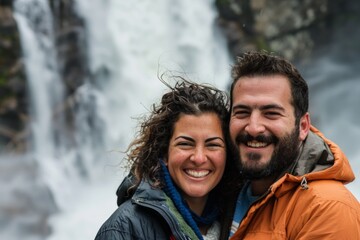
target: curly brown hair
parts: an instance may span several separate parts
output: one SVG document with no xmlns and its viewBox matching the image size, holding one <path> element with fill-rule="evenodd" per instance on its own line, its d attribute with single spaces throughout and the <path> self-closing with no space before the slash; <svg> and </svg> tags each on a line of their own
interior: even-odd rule
<svg viewBox="0 0 360 240">
<path fill-rule="evenodd" d="M 159 104 L 153 104 L 149 116 L 143 118 L 140 127 L 137 137 L 131 143 L 127 151 L 127 159 L 132 167 L 131 171 L 135 178 L 135 187 L 139 184 L 142 179 L 148 179 L 156 187 L 162 187 L 162 182 L 160 176 L 160 159 L 165 159 L 168 151 L 169 143 L 173 133 L 175 124 L 178 120 L 181 114 L 198 115 L 204 113 L 214 113 L 218 116 L 222 123 L 222 128 L 227 146 L 229 146 L 229 131 L 228 127 L 229 119 L 229 99 L 226 93 L 208 85 L 191 82 L 181 77 L 176 77 L 177 81 L 173 88 L 166 81 L 159 79 L 171 90 L 163 95 Z M 235 171 L 236 167 L 230 152 L 227 147 L 227 161 L 224 176 L 227 179 L 234 179 L 234 175 L 240 175 Z"/>
</svg>

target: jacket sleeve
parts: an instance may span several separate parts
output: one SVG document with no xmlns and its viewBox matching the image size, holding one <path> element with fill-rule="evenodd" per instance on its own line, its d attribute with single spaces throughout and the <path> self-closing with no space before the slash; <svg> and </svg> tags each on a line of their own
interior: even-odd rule
<svg viewBox="0 0 360 240">
<path fill-rule="evenodd" d="M 132 236 L 131 236 L 129 232 L 121 231 L 114 229 L 100 229 L 95 238 L 95 240 L 127 240 L 136 239 Z"/>
<path fill-rule="evenodd" d="M 343 239 L 360 240 L 360 217 L 359 204 L 356 199 L 350 205 L 349 202 L 343 202 L 334 200 L 318 201 L 317 203 L 310 205 L 299 218 L 295 228 L 293 230 L 290 239 L 304 240 L 307 239 L 323 239 L 332 240 Z"/>
</svg>

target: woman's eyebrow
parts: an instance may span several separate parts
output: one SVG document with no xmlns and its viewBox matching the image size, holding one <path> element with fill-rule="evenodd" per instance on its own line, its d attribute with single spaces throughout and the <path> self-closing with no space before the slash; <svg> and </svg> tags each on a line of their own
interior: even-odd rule
<svg viewBox="0 0 360 240">
<path fill-rule="evenodd" d="M 194 139 L 190 137 L 181 135 L 181 136 L 176 137 L 175 140 L 182 138 L 189 141 L 194 141 Z"/>
<path fill-rule="evenodd" d="M 218 137 L 213 137 L 206 139 L 205 143 L 206 142 L 209 142 L 214 140 L 219 139 L 223 142 L 225 143 L 226 142 L 222 139 L 224 138 Z"/>
</svg>

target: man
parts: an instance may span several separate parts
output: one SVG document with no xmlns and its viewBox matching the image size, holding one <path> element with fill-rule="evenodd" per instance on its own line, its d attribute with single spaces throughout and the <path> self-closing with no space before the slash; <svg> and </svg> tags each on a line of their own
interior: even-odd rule
<svg viewBox="0 0 360 240">
<path fill-rule="evenodd" d="M 231 104 L 230 133 L 235 154 L 238 158 L 240 172 L 247 180 L 240 192 L 236 203 L 230 235 L 233 239 L 360 239 L 360 204 L 356 199 L 346 188 L 344 184 L 353 181 L 355 177 L 345 155 L 338 146 L 326 138 L 315 128 L 311 124 L 308 109 L 308 86 L 296 68 L 286 60 L 266 53 L 246 53 L 232 68 L 233 82 L 231 88 Z"/>
</svg>

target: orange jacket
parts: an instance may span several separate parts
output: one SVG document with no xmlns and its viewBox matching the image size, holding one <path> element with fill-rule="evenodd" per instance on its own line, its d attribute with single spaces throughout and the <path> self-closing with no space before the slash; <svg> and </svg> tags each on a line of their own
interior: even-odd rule
<svg viewBox="0 0 360 240">
<path fill-rule="evenodd" d="M 316 128 L 312 127 L 303 147 L 299 160 L 291 174 L 285 174 L 272 185 L 266 194 L 252 205 L 240 225 L 238 229 L 231 239 L 254 239 L 258 240 L 281 239 L 297 240 L 304 239 L 324 239 L 328 240 L 351 239 L 360 239 L 360 203 L 343 184 L 353 181 L 355 178 L 347 158 L 338 146 L 323 136 Z"/>
</svg>

